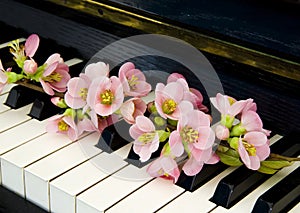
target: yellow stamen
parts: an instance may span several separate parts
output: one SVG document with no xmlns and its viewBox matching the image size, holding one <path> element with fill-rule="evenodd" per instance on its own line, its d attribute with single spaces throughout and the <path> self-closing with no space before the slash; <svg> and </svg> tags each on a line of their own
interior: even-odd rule
<svg viewBox="0 0 300 213">
<path fill-rule="evenodd" d="M 52 83 L 55 82 L 60 82 L 62 78 L 62 77 L 59 73 L 55 72 L 51 73 L 49 76 L 43 77 L 43 79 L 44 81 Z"/>
<path fill-rule="evenodd" d="M 139 83 L 137 81 L 139 80 L 138 77 L 137 77 L 134 75 L 133 74 L 129 80 L 128 78 L 128 83 L 131 90 L 135 90 L 136 89 L 136 85 Z"/>
<path fill-rule="evenodd" d="M 146 144 L 153 141 L 154 137 L 155 137 L 155 133 L 153 132 L 149 133 L 145 133 L 138 137 L 138 141 L 142 142 L 142 143 Z"/>
<path fill-rule="evenodd" d="M 243 144 L 245 148 L 250 156 L 256 156 L 256 149 L 254 145 L 253 147 L 253 145 L 243 141 Z"/>
<path fill-rule="evenodd" d="M 86 88 L 81 88 L 79 92 L 79 96 L 85 101 L 87 97 L 88 89 Z"/>
<path fill-rule="evenodd" d="M 115 97 L 114 96 L 114 95 L 111 90 L 105 90 L 104 92 L 100 94 L 101 102 L 103 104 L 107 105 L 111 105 Z"/>
<path fill-rule="evenodd" d="M 232 97 L 228 97 L 228 98 L 230 105 L 232 105 L 236 102 Z"/>
<path fill-rule="evenodd" d="M 181 129 L 180 134 L 180 135 L 183 141 L 187 143 L 194 143 L 198 141 L 199 137 L 199 133 L 198 131 L 193 129 L 194 128 L 187 126 L 185 126 Z"/>
<path fill-rule="evenodd" d="M 164 101 L 162 105 L 162 111 L 167 114 L 172 114 L 176 109 L 177 104 L 174 100 L 170 99 L 169 99 L 165 101 Z"/>
<path fill-rule="evenodd" d="M 67 123 L 62 120 L 58 122 L 58 127 L 59 131 L 68 131 L 69 127 Z"/>
</svg>

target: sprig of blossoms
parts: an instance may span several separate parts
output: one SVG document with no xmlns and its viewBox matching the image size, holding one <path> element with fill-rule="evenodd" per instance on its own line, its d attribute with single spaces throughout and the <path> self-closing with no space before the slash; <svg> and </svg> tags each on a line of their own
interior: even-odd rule
<svg viewBox="0 0 300 213">
<path fill-rule="evenodd" d="M 70 79 L 69 71 L 69 67 L 65 64 L 60 54 L 56 53 L 52 54 L 43 64 L 39 66 L 33 57 L 38 49 L 40 41 L 39 36 L 35 34 L 31 34 L 26 40 L 24 45 L 19 43 L 19 40 L 12 41 L 9 45 L 11 54 L 14 56 L 13 58 L 20 70 L 13 71 L 12 68 L 4 69 L 0 62 L 0 93 L 5 85 L 11 83 L 16 83 L 19 81 L 26 81 L 39 82 L 46 93 L 51 96 L 55 94 L 55 91 L 60 92 L 65 92 L 67 83 Z"/>
<path fill-rule="evenodd" d="M 59 107 L 65 108 L 65 112 L 60 116 L 52 118 L 48 126 L 48 131 L 66 134 L 75 141 L 83 132 L 97 131 L 102 132 L 104 128 L 122 118 L 130 124 L 134 124 L 137 117 L 144 114 L 147 108 L 146 103 L 140 98 L 147 95 L 151 90 L 151 85 L 145 81 L 145 76 L 140 70 L 136 69 L 134 64 L 130 62 L 125 63 L 120 67 L 119 76 L 109 76 L 109 65 L 102 62 L 88 64 L 82 74 L 77 77 L 70 79 L 67 85 L 67 90 L 63 99 L 55 97 L 52 102 Z M 66 122 L 71 120 L 73 122 Z"/>
</svg>

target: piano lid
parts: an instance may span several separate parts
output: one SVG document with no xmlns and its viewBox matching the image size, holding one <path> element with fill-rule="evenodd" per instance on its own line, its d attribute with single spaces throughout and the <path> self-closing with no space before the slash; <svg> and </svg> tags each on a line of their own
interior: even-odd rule
<svg viewBox="0 0 300 213">
<path fill-rule="evenodd" d="M 224 57 L 240 63 L 249 65 L 282 76 L 299 81 L 300 77 L 300 4 L 291 4 L 290 2 L 296 3 L 300 1 L 270 0 L 246 0 L 242 1 L 232 0 L 216 0 L 212 1 L 206 0 L 189 0 L 187 1 L 181 0 L 147 1 L 137 0 L 70 0 L 66 1 L 56 0 L 49 0 L 51 2 L 96 16 L 100 17 L 105 20 L 123 25 L 149 33 L 155 33 L 167 35 L 179 38 L 188 42 L 202 51 Z"/>
</svg>

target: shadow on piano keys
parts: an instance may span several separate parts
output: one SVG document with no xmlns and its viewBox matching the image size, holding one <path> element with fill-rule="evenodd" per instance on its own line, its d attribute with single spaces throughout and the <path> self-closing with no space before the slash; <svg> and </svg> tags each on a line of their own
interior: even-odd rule
<svg viewBox="0 0 300 213">
<path fill-rule="evenodd" d="M 128 174 L 136 174 L 141 170 L 145 172 L 145 167 L 140 169 L 126 161 L 130 148 L 130 144 L 118 147 L 113 153 L 109 154 L 95 147 L 100 136 L 95 133 L 84 136 L 75 142 L 59 135 L 53 135 L 45 132 L 46 118 L 51 115 L 41 116 L 39 120 L 31 118 L 39 116 L 28 115 L 33 108 L 34 104 L 39 105 L 33 100 L 26 100 L 26 103 L 10 108 L 2 104 L 6 101 L 11 87 L 7 87 L 5 92 L 0 96 L 0 150 L 1 170 L 0 212 L 41 212 L 50 210 L 54 212 L 139 212 L 181 212 L 185 211 L 194 212 L 251 212 L 254 207 L 255 212 L 260 212 L 267 206 L 268 211 L 272 206 L 272 202 L 276 202 L 274 212 L 286 205 L 290 212 L 300 212 L 299 198 L 299 163 L 284 169 L 272 176 L 257 177 L 256 173 L 247 171 L 244 180 L 239 180 L 240 175 L 239 171 L 246 172 L 241 168 L 229 168 L 217 165 L 215 169 L 205 168 L 211 176 L 200 180 L 181 177 L 182 181 L 175 185 L 168 181 L 144 176 L 141 181 L 133 181 L 122 178 Z M 285 130 L 293 127 L 296 123 L 288 124 L 277 120 L 269 127 L 275 130 L 272 140 L 276 151 L 292 151 L 292 155 L 299 155 L 299 141 L 297 135 Z M 238 84 L 239 79 L 231 78 L 225 84 L 225 89 L 232 87 L 238 88 L 244 84 L 249 87 L 244 91 L 237 91 L 237 95 L 246 96 L 245 91 L 250 88 L 253 94 L 261 90 L 255 90 L 256 85 L 247 85 L 247 81 Z M 298 96 L 285 83 L 283 90 L 276 88 L 275 95 L 269 91 L 263 93 L 260 97 L 264 95 L 274 95 L 274 99 L 281 96 L 282 91 L 291 91 L 280 106 L 284 106 L 290 98 L 294 101 Z M 1 44 L 16 38 L 26 37 L 24 31 L 3 25 L 10 33 L 0 38 Z M 221 198 L 227 191 L 220 195 L 214 194 L 218 184 L 225 184 L 230 190 L 228 199 Z M 67 55 L 66 59 L 73 64 L 78 55 L 68 51 L 68 47 L 56 46 Z M 271 111 L 270 115 L 266 112 L 267 123 L 273 123 L 272 116 L 278 108 L 274 109 L 272 104 L 265 103 L 265 107 Z M 290 191 L 293 197 L 280 193 L 286 188 L 295 186 L 295 189 Z M 94 30 L 82 25 L 78 32 L 80 36 L 85 35 L 84 28 L 89 32 Z M 89 156 L 82 152 L 82 146 L 89 147 Z M 292 150 L 282 145 L 275 145 L 280 143 L 289 144 Z M 116 36 L 102 38 L 111 42 Z M 83 51 L 83 62 L 87 59 L 87 53 Z M 70 28 L 77 26 L 67 20 L 66 23 L 70 24 Z M 229 205 L 229 210 L 217 205 Z M 268 83 L 262 87 L 270 91 Z M 34 9 L 31 16 L 35 16 L 38 12 Z M 265 83 L 263 74 L 259 73 L 262 77 L 261 83 Z M 299 106 L 299 101 L 295 104 L 291 102 L 291 106 Z M 230 177 L 234 183 L 229 182 L 225 177 Z M 249 68 L 239 64 L 239 69 Z M 74 64 L 83 64 L 76 59 Z M 6 188 L 12 191 L 18 195 L 11 194 Z M 225 73 L 220 71 L 220 76 L 224 77 Z M 264 97 L 257 102 L 264 103 Z M 277 196 L 270 196 L 270 193 L 277 193 Z M 59 32 L 64 33 L 63 25 Z M 229 62 L 224 59 L 225 63 L 220 65 L 220 67 Z M 49 15 L 51 21 L 56 18 Z M 216 57 L 216 63 L 222 60 Z M 249 79 L 250 83 L 256 82 L 252 79 Z M 225 65 L 224 70 L 231 67 Z M 242 195 L 237 187 L 241 187 Z M 112 36 L 104 33 L 103 36 Z M 101 169 L 95 166 L 94 161 Z M 298 121 L 296 115 L 293 119 Z M 44 51 L 42 55 L 48 55 Z M 268 102 L 271 98 L 265 98 Z M 49 106 L 45 106 L 46 112 Z M 293 113 L 287 112 L 289 116 Z M 26 202 L 24 198 L 31 202 Z M 99 34 L 90 34 L 94 36 Z M 294 111 L 299 109 L 290 109 Z"/>
</svg>

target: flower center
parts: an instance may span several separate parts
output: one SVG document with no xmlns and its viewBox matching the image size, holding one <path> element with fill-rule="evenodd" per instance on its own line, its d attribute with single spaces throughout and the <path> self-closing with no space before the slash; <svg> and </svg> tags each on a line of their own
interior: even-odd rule
<svg viewBox="0 0 300 213">
<path fill-rule="evenodd" d="M 198 131 L 193 129 L 194 128 L 187 126 L 185 126 L 181 129 L 180 134 L 180 135 L 183 141 L 187 143 L 193 143 L 197 142 L 197 141 L 199 137 L 199 133 Z"/>
<path fill-rule="evenodd" d="M 62 76 L 58 73 L 54 72 L 48 76 L 44 77 L 43 76 L 43 80 L 51 83 L 56 82 L 60 82 L 62 78 Z"/>
<path fill-rule="evenodd" d="M 149 144 L 147 143 L 152 142 L 155 136 L 155 132 L 150 132 L 148 133 L 144 133 L 140 136 L 138 138 L 139 141 L 145 144 Z"/>
<path fill-rule="evenodd" d="M 69 127 L 67 123 L 64 121 L 62 120 L 58 122 L 58 127 L 59 131 L 68 131 Z"/>
<path fill-rule="evenodd" d="M 137 77 L 134 75 L 133 74 L 129 80 L 128 78 L 128 83 L 131 90 L 135 90 L 136 88 L 137 83 L 138 85 L 138 79 L 139 81 L 138 77 Z"/>
<path fill-rule="evenodd" d="M 162 105 L 162 111 L 166 114 L 172 114 L 176 109 L 177 104 L 174 100 L 170 99 L 169 99 L 165 101 L 164 101 Z"/>
<path fill-rule="evenodd" d="M 230 105 L 232 105 L 236 102 L 232 97 L 228 97 L 228 102 L 229 100 Z"/>
<path fill-rule="evenodd" d="M 87 97 L 88 89 L 86 88 L 80 88 L 79 95 L 79 96 L 85 101 Z"/>
<path fill-rule="evenodd" d="M 253 145 L 243 141 L 243 144 L 249 155 L 250 156 L 256 156 L 256 149 Z"/>
<path fill-rule="evenodd" d="M 104 92 L 100 94 L 101 102 L 103 104 L 107 105 L 111 105 L 114 99 L 114 95 L 111 90 L 105 90 Z"/>
</svg>

